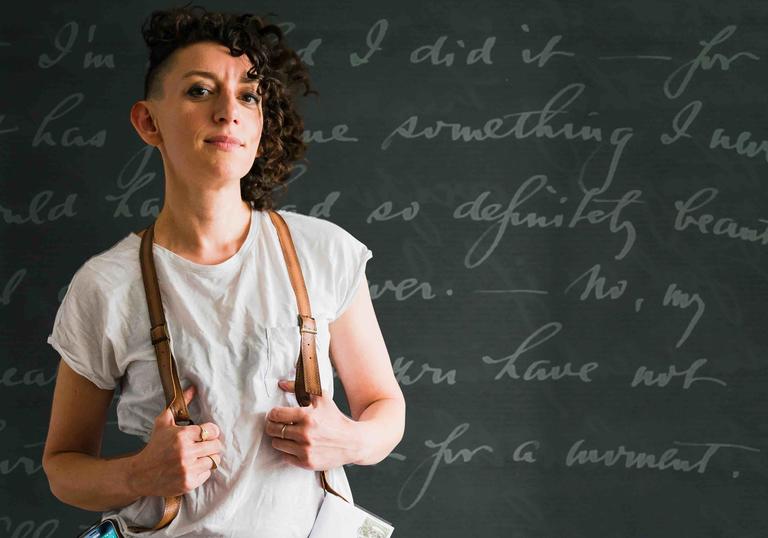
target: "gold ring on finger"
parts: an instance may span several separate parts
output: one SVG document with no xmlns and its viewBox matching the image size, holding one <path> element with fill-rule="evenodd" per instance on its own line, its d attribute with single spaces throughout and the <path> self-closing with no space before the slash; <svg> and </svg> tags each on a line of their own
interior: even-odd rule
<svg viewBox="0 0 768 538">
<path fill-rule="evenodd" d="M 286 423 L 284 423 L 282 428 L 281 431 L 281 435 L 282 439 L 285 439 L 285 434 L 284 436 L 285 428 L 286 428 L 288 424 Z"/>
<path fill-rule="evenodd" d="M 201 431 L 200 435 L 201 439 L 199 440 L 204 441 L 206 441 L 208 437 L 208 433 L 206 429 L 205 429 L 203 425 L 200 425 Z"/>
<path fill-rule="evenodd" d="M 215 471 L 217 469 L 217 465 L 215 461 L 210 454 L 206 456 L 209 457 L 211 459 L 212 463 L 211 471 Z"/>
</svg>

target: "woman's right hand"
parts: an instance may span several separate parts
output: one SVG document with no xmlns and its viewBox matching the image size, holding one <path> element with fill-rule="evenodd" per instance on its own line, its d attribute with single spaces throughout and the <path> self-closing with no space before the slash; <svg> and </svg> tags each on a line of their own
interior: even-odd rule
<svg viewBox="0 0 768 538">
<path fill-rule="evenodd" d="M 223 445 L 219 439 L 220 431 L 217 425 L 211 422 L 203 423 L 207 434 L 206 441 L 201 441 L 201 425 L 176 426 L 171 408 L 167 408 L 155 418 L 153 430 L 148 443 L 135 457 L 134 471 L 132 475 L 133 489 L 138 496 L 157 496 L 166 497 L 183 495 L 198 487 L 212 475 L 212 457 L 218 466 L 221 460 L 220 454 L 223 450 Z M 195 394 L 197 388 L 192 385 L 183 391 L 183 396 L 188 406 Z"/>
</svg>

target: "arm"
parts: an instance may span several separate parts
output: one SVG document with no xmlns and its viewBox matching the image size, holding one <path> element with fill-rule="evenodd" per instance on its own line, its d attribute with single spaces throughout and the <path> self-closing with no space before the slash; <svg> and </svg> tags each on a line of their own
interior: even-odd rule
<svg viewBox="0 0 768 538">
<path fill-rule="evenodd" d="M 356 459 L 351 462 L 358 465 L 373 465 L 383 460 L 403 438 L 405 423 L 405 401 L 399 385 L 394 375 L 389 355 L 376 317 L 367 283 L 364 279 L 356 292 L 353 301 L 344 313 L 329 325 L 330 337 L 330 355 L 341 380 L 349 403 L 355 432 Z"/>
<path fill-rule="evenodd" d="M 108 409 L 113 396 L 113 390 L 100 389 L 89 380 L 74 371 L 61 359 L 54 392 L 49 429 L 43 455 L 43 469 L 48 479 L 51 492 L 62 502 L 88 511 L 103 511 L 120 508 L 137 500 L 140 496 L 133 492 L 131 481 L 135 453 L 109 458 L 99 457 Z"/>
</svg>

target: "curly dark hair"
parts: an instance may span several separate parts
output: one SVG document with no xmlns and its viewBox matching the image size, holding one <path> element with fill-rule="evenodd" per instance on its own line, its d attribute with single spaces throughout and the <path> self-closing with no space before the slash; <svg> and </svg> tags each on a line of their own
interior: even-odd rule
<svg viewBox="0 0 768 538">
<path fill-rule="evenodd" d="M 202 41 L 213 41 L 227 46 L 232 56 L 247 55 L 253 65 L 247 72 L 247 77 L 259 81 L 258 91 L 263 103 L 263 128 L 260 143 L 261 155 L 256 158 L 248 174 L 241 179 L 241 196 L 253 209 L 260 210 L 274 208 L 273 195 L 277 186 L 284 185 L 293 167 L 293 162 L 304 156 L 307 146 L 302 138 L 304 123 L 295 106 L 294 99 L 303 88 L 302 96 L 319 93 L 310 87 L 308 69 L 296 52 L 287 46 L 280 28 L 263 17 L 248 13 L 240 14 L 211 12 L 200 6 L 187 6 L 155 11 L 142 23 L 142 33 L 149 50 L 149 61 L 144 84 L 144 99 L 162 97 L 162 80 L 171 63 L 167 60 L 175 50 Z"/>
</svg>

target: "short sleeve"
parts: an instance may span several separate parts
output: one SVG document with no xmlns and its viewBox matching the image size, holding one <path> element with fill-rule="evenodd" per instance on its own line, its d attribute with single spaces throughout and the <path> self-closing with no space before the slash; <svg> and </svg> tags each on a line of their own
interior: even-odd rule
<svg viewBox="0 0 768 538">
<path fill-rule="evenodd" d="M 336 257 L 336 264 L 334 270 L 336 274 L 336 293 L 337 305 L 334 320 L 339 318 L 350 304 L 360 284 L 366 282 L 365 271 L 367 261 L 373 257 L 372 251 L 368 247 L 346 231 L 342 235 L 344 239 L 339 247 L 339 251 Z"/>
<path fill-rule="evenodd" d="M 114 389 L 117 385 L 121 374 L 117 366 L 114 349 L 107 334 L 108 314 L 107 295 L 99 287 L 96 281 L 98 274 L 84 265 L 75 273 L 56 314 L 52 331 L 46 340 L 74 371 L 88 379 L 101 389 Z"/>
</svg>

